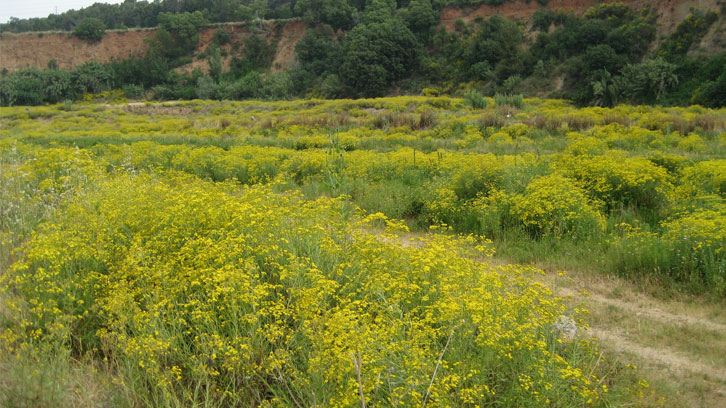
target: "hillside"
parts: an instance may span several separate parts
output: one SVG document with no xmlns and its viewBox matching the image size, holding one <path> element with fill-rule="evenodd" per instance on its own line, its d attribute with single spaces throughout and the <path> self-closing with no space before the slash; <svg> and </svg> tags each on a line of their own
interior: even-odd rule
<svg viewBox="0 0 726 408">
<path fill-rule="evenodd" d="M 64 70 L 71 70 L 89 61 L 106 62 L 144 56 L 149 50 L 148 40 L 154 37 L 157 29 L 109 30 L 99 42 L 90 42 L 62 32 L 7 34 L 0 35 L 0 70 L 11 72 L 26 68 L 46 69 L 53 60 L 57 67 Z M 267 22 L 262 29 L 253 28 L 255 33 L 263 33 L 266 40 L 276 39 L 277 44 L 272 71 L 277 72 L 288 68 L 294 56 L 294 47 L 305 31 L 305 23 L 298 21 L 289 22 Z M 229 23 L 200 30 L 197 52 L 203 53 L 212 43 L 214 32 L 219 28 L 230 34 L 230 42 L 221 47 L 229 52 L 236 47 L 244 51 L 244 40 L 253 32 L 248 23 Z M 180 68 L 185 72 L 198 67 L 205 71 L 209 68 L 205 60 L 197 60 Z M 282 27 L 280 38 L 275 38 L 275 30 L 278 24 Z M 229 68 L 230 53 L 224 59 L 225 67 Z"/>
<path fill-rule="evenodd" d="M 463 10 L 457 7 L 445 7 L 440 14 L 440 20 L 449 30 L 453 29 L 456 20 L 461 19 L 469 23 L 478 17 L 487 18 L 497 14 L 507 18 L 518 20 L 529 20 L 537 10 L 544 8 L 552 11 L 565 10 L 580 16 L 589 8 L 600 3 L 613 3 L 613 0 L 549 0 L 545 6 L 536 1 L 528 1 L 520 0 L 496 5 L 483 4 L 471 10 Z M 635 0 L 619 0 L 617 1 L 626 4 L 633 9 L 639 10 L 644 8 L 653 7 L 659 17 L 657 26 L 659 37 L 664 37 L 675 30 L 676 26 L 690 14 L 692 9 L 719 11 L 721 6 L 726 4 L 723 0 L 667 0 L 657 1 Z"/>
<path fill-rule="evenodd" d="M 292 6 L 278 3 L 251 7 L 243 0 L 229 0 L 240 7 L 222 13 L 221 4 L 200 10 L 191 2 L 181 2 L 185 7 L 173 9 L 171 1 L 127 3 L 122 7 L 153 8 L 148 19 L 124 16 L 112 5 L 100 12 L 92 7 L 73 14 L 0 25 L 0 105 L 54 103 L 119 89 L 129 98 L 176 99 L 272 99 L 298 97 L 353 98 L 403 94 L 462 95 L 474 90 L 484 95 L 509 94 L 570 99 L 579 105 L 613 106 L 620 103 L 676 105 L 699 104 L 710 107 L 726 106 L 726 2 L 722 0 L 647 1 L 537 0 L 488 1 L 462 7 L 425 0 L 413 0 L 409 2 L 337 0 L 326 3 L 302 0 Z M 32 27 L 72 27 L 73 32 L 21 32 Z M 125 26 L 122 22 L 144 28 L 105 29 Z"/>
<path fill-rule="evenodd" d="M 53 59 L 60 69 L 72 69 L 88 61 L 108 62 L 143 55 L 148 51 L 147 39 L 154 37 L 155 29 L 133 29 L 129 30 L 109 30 L 100 42 L 89 42 L 61 32 L 12 34 L 4 32 L 0 37 L 0 70 L 6 69 L 10 72 L 25 68 L 45 69 Z M 582 16 L 587 9 L 602 1 L 596 0 L 550 0 L 544 7 L 535 1 L 518 0 L 497 5 L 483 4 L 475 8 L 464 9 L 453 6 L 444 7 L 439 14 L 439 23 L 449 31 L 453 31 L 457 19 L 469 23 L 479 18 L 487 19 L 496 15 L 512 20 L 529 21 L 537 10 L 546 9 L 555 12 L 562 10 Z M 658 16 L 657 25 L 658 40 L 666 36 L 695 9 L 707 11 L 719 11 L 721 5 L 726 4 L 723 0 L 669 0 L 654 2 L 639 0 L 621 1 L 636 10 L 648 7 L 654 7 Z M 274 37 L 274 27 L 279 24 L 283 27 L 272 67 L 272 72 L 278 72 L 289 67 L 294 57 L 294 47 L 304 34 L 306 24 L 301 21 L 287 22 L 267 22 L 263 31 L 268 39 Z M 722 34 L 726 23 L 723 17 L 694 49 L 694 53 L 712 54 L 726 50 L 726 42 Z M 224 30 L 231 34 L 231 42 L 225 49 L 243 45 L 243 39 L 251 33 L 248 23 L 230 23 L 222 26 Z M 215 27 L 210 27 L 200 31 L 199 52 L 204 52 L 211 43 Z M 206 71 L 207 67 L 206 61 L 196 61 L 183 69 L 198 67 Z M 225 65 L 230 64 L 227 56 Z"/>
</svg>

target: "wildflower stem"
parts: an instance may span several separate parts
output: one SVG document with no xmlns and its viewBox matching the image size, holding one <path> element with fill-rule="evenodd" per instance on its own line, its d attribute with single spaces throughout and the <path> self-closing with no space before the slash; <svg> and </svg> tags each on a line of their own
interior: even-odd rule
<svg viewBox="0 0 726 408">
<path fill-rule="evenodd" d="M 361 372 L 362 368 L 362 357 L 359 351 L 353 357 L 353 362 L 356 370 L 357 376 L 357 380 L 359 388 L 359 393 L 361 401 L 361 407 L 366 408 L 366 404 L 363 386 L 362 381 L 362 376 Z"/>
<path fill-rule="evenodd" d="M 429 385 L 422 404 L 422 408 L 426 406 L 427 401 L 430 395 L 432 387 L 438 372 L 441 363 L 444 355 L 447 350 L 454 333 L 454 329 L 453 328 L 448 338 L 444 348 L 439 356 Z"/>
</svg>

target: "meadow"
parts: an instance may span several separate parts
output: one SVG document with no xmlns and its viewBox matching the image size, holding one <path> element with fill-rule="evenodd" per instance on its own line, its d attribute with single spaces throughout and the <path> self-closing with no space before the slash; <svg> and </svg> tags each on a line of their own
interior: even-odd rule
<svg viewBox="0 0 726 408">
<path fill-rule="evenodd" d="M 665 402 L 650 390 L 635 368 L 600 352 L 597 342 L 585 333 L 569 341 L 553 327 L 562 315 L 571 316 L 581 329 L 589 323 L 587 311 L 569 306 L 539 280 L 541 263 L 623 277 L 663 296 L 681 292 L 722 304 L 726 290 L 726 110 L 632 106 L 577 108 L 561 100 L 467 97 L 410 97 L 352 100 L 133 103 L 100 101 L 0 109 L 0 341 L 1 395 L 4 406 L 292 406 L 650 406 Z"/>
</svg>

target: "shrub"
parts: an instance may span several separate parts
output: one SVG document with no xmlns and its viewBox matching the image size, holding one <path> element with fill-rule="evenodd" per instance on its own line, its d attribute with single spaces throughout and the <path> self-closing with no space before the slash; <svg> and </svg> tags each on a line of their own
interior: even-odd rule
<svg viewBox="0 0 726 408">
<path fill-rule="evenodd" d="M 524 106 L 524 99 L 521 94 L 517 95 L 499 94 L 495 94 L 494 99 L 495 104 L 497 107 L 508 106 L 513 107 L 521 110 Z"/>
<path fill-rule="evenodd" d="M 588 195 L 604 204 L 608 209 L 612 209 L 623 206 L 634 206 L 646 209 L 655 209 L 667 206 L 671 201 L 674 188 L 667 170 L 656 165 L 646 158 L 638 157 L 626 157 L 625 155 L 613 152 L 600 155 L 562 155 L 553 166 L 563 174 L 576 180 L 587 191 Z"/>
<path fill-rule="evenodd" d="M 225 30 L 221 28 L 214 30 L 213 38 L 213 42 L 217 45 L 220 46 L 229 43 L 230 39 L 230 37 L 229 33 Z"/>
<path fill-rule="evenodd" d="M 454 172 L 451 181 L 451 189 L 459 199 L 464 200 L 472 199 L 480 195 L 486 195 L 498 186 L 502 179 L 504 168 L 495 155 L 491 154 L 486 154 L 474 160 L 462 162 L 458 168 Z"/>
<path fill-rule="evenodd" d="M 486 98 L 478 92 L 473 89 L 465 94 L 465 100 L 472 108 L 477 109 L 486 109 L 488 102 Z"/>
<path fill-rule="evenodd" d="M 683 194 L 687 197 L 696 196 L 704 194 L 713 194 L 718 195 L 723 198 L 726 198 L 726 159 L 703 161 L 683 169 L 678 189 Z"/>
<path fill-rule="evenodd" d="M 532 283 L 531 268 L 512 265 L 493 267 L 475 258 L 492 254 L 489 242 L 472 236 L 460 238 L 438 234 L 422 238 L 422 248 L 403 247 L 394 231 L 406 228 L 378 213 L 366 217 L 349 211 L 341 200 L 326 198 L 306 202 L 297 194 L 276 194 L 267 187 L 239 189 L 228 183 L 212 184 L 187 176 L 120 175 L 98 182 L 92 190 L 72 200 L 67 209 L 26 242 L 22 258 L 11 269 L 2 287 L 21 298 L 12 302 L 3 298 L 3 306 L 34 305 L 3 322 L 2 346 L 23 354 L 51 344 L 68 354 L 79 355 L 110 366 L 127 393 L 148 406 L 294 405 L 315 402 L 332 406 L 355 406 L 361 392 L 370 406 L 386 406 L 392 394 L 405 406 L 426 406 L 427 394 L 436 395 L 436 406 L 463 406 L 473 399 L 487 405 L 535 407 L 559 399 L 580 407 L 601 400 L 607 393 L 591 372 L 598 354 L 584 338 L 562 346 L 550 328 L 565 309 L 546 287 Z M 391 384 L 391 391 L 375 392 L 381 377 Z M 368 232 L 376 224 L 390 232 L 378 236 Z M 436 372 L 444 381 L 430 381 Z M 530 392 L 522 392 L 524 378 Z"/>
<path fill-rule="evenodd" d="M 100 41 L 103 37 L 105 33 L 106 27 L 104 23 L 100 20 L 96 18 L 85 18 L 81 23 L 76 26 L 73 32 L 76 36 L 82 39 L 93 41 Z"/>
<path fill-rule="evenodd" d="M 512 213 L 513 217 L 521 222 L 524 227 L 531 235 L 536 237 L 550 235 L 559 237 L 566 236 L 575 240 L 588 238 L 603 232 L 604 226 L 604 218 L 589 201 L 586 192 L 570 180 L 557 174 L 536 178 L 527 186 L 525 194 L 513 197 Z"/>
<path fill-rule="evenodd" d="M 179 59 L 188 55 L 196 49 L 199 39 L 198 30 L 207 22 L 202 13 L 197 11 L 193 13 L 186 12 L 177 14 L 169 13 L 160 13 L 158 17 L 159 25 L 152 46 L 153 53 L 163 56 L 171 60 L 177 60 L 175 66 L 180 63 Z"/>
<path fill-rule="evenodd" d="M 696 292 L 711 292 L 720 296 L 726 295 L 726 216 L 726 209 L 722 204 L 714 209 L 702 208 L 692 212 L 672 217 L 662 223 L 662 234 L 642 231 L 628 226 L 622 236 L 616 239 L 607 259 L 612 269 L 624 273 L 634 273 L 653 276 L 657 279 L 667 278 L 679 283 Z"/>
</svg>

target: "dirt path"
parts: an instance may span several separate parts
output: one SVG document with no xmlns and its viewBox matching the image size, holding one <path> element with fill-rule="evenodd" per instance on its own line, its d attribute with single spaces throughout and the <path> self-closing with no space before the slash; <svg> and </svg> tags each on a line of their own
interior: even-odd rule
<svg viewBox="0 0 726 408">
<path fill-rule="evenodd" d="M 587 297 L 590 301 L 626 310 L 636 316 L 646 318 L 653 319 L 668 323 L 685 324 L 701 326 L 712 330 L 726 333 L 726 324 L 721 323 L 702 318 L 681 314 L 676 314 L 664 311 L 657 308 L 646 308 L 627 302 L 616 299 L 609 298 L 598 294 L 589 294 Z M 576 292 L 568 288 L 556 288 L 558 296 L 565 297 L 569 296 L 574 297 L 580 296 Z"/>
<path fill-rule="evenodd" d="M 649 382 L 660 384 L 654 390 L 671 390 L 676 400 L 673 406 L 694 407 L 726 407 L 726 321 L 722 306 L 702 302 L 698 299 L 672 300 L 657 299 L 638 290 L 633 283 L 622 279 L 581 272 L 570 273 L 563 277 L 559 273 L 549 272 L 540 279 L 557 295 L 561 296 L 569 307 L 583 306 L 591 312 L 590 325 L 586 335 L 597 338 L 603 350 L 627 363 L 635 363 Z"/>
<path fill-rule="evenodd" d="M 668 369 L 676 372 L 680 372 L 684 370 L 694 373 L 710 377 L 717 381 L 726 382 L 726 371 L 702 363 L 696 362 L 686 357 L 666 349 L 647 346 L 625 340 L 627 335 L 617 330 L 607 330 L 595 328 L 591 328 L 587 331 L 590 336 L 597 338 L 602 342 L 618 351 L 634 355 L 640 358 L 662 366 Z"/>
<path fill-rule="evenodd" d="M 622 279 L 584 272 L 561 273 L 550 271 L 535 279 L 551 289 L 554 294 L 562 298 L 569 309 L 583 306 L 592 313 L 588 321 L 589 328 L 582 335 L 597 338 L 604 352 L 626 363 L 635 363 L 648 381 L 655 384 L 654 393 L 669 391 L 674 401 L 669 400 L 670 406 L 695 407 L 726 407 L 726 310 L 720 305 L 703 302 L 696 298 L 676 300 L 658 299 L 644 293 L 631 282 Z M 421 246 L 421 242 L 414 239 L 421 234 L 411 233 L 400 236 L 400 243 L 405 246 Z M 508 264 L 506 260 L 495 257 L 482 261 L 496 265 Z"/>
</svg>

